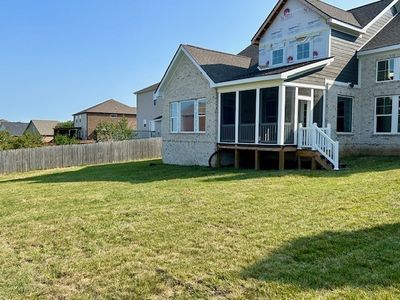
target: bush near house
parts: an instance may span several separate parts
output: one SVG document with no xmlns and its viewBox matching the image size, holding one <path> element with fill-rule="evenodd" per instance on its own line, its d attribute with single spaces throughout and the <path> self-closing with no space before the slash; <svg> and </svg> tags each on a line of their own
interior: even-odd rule
<svg viewBox="0 0 400 300">
<path fill-rule="evenodd" d="M 74 122 L 72 121 L 64 121 L 66 122 L 61 122 L 56 125 L 55 129 L 61 129 L 70 128 L 74 128 Z"/>
<path fill-rule="evenodd" d="M 66 135 L 58 134 L 57 134 L 54 139 L 55 146 L 56 145 L 68 145 L 79 144 L 79 140 L 75 137 L 70 137 Z"/>
<path fill-rule="evenodd" d="M 260 171 L 168 166 L 158 161 L 151 161 L 73 168 L 60 171 L 44 171 L 0 177 L 0 299 L 60 298 L 67 299 L 304 299 L 400 299 L 400 161 L 398 157 L 361 157 L 344 161 L 350 168 L 337 172 L 315 171 Z"/>
<path fill-rule="evenodd" d="M 132 139 L 133 135 L 133 130 L 128 127 L 128 121 L 125 117 L 117 122 L 107 121 L 101 122 L 96 126 L 95 133 L 95 139 L 100 142 L 113 141 L 120 141 L 125 140 Z"/>
</svg>

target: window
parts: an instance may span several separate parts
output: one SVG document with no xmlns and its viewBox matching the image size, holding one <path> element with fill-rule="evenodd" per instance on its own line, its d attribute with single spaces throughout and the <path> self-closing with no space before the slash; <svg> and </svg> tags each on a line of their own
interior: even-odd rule
<svg viewBox="0 0 400 300">
<path fill-rule="evenodd" d="M 205 132 L 206 130 L 206 101 L 204 100 L 199 100 L 198 103 L 198 131 L 201 132 Z"/>
<path fill-rule="evenodd" d="M 153 94 L 153 106 L 156 106 L 157 104 L 157 96 L 154 92 Z"/>
<path fill-rule="evenodd" d="M 117 114 L 111 114 L 111 116 L 110 114 L 111 118 L 117 118 Z"/>
<path fill-rule="evenodd" d="M 181 116 L 181 124 L 180 131 L 183 132 L 194 132 L 194 118 L 195 116 L 194 111 L 195 101 L 193 100 L 191 101 L 185 101 L 181 102 L 181 110 L 180 108 Z"/>
<path fill-rule="evenodd" d="M 306 43 L 305 43 L 297 45 L 297 58 L 298 60 L 307 59 L 310 57 L 310 43 L 308 42 Z"/>
<path fill-rule="evenodd" d="M 170 129 L 171 133 L 177 133 L 178 131 L 178 112 L 179 104 L 178 102 L 174 102 L 170 104 Z"/>
<path fill-rule="evenodd" d="M 392 97 L 381 97 L 376 99 L 376 132 L 379 133 L 391 133 L 392 131 L 392 118 L 393 104 Z"/>
<path fill-rule="evenodd" d="M 277 50 L 273 51 L 272 56 L 272 61 L 273 65 L 275 65 L 282 64 L 283 62 L 283 49 L 279 49 L 281 50 Z"/>
<path fill-rule="evenodd" d="M 189 100 L 177 102 L 170 103 L 170 133 L 186 133 L 205 132 L 206 116 L 206 101 L 203 99 L 199 100 Z"/>
<path fill-rule="evenodd" d="M 395 61 L 394 59 L 391 59 L 387 60 L 379 61 L 377 65 L 377 82 L 386 81 L 394 80 L 395 74 L 395 69 L 394 71 L 395 65 Z"/>
<path fill-rule="evenodd" d="M 352 105 L 353 99 L 350 97 L 345 97 L 340 96 L 338 97 L 337 114 L 337 132 L 342 133 L 351 133 L 352 131 Z"/>
</svg>

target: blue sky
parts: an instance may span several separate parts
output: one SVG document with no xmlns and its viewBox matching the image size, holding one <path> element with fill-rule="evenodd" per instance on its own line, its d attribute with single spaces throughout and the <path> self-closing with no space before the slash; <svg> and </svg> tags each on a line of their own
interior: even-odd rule
<svg viewBox="0 0 400 300">
<path fill-rule="evenodd" d="M 109 98 L 113 98 L 130 105 L 135 105 L 133 92 L 159 81 L 181 42 L 233 53 L 237 53 L 248 45 L 250 40 L 274 5 L 275 1 L 265 0 L 120 0 L 0 0 L 0 118 L 16 121 L 28 121 L 32 119 L 45 119 L 68 120 L 72 114 Z M 372 2 L 367 0 L 331 0 L 330 3 L 346 9 Z"/>
</svg>

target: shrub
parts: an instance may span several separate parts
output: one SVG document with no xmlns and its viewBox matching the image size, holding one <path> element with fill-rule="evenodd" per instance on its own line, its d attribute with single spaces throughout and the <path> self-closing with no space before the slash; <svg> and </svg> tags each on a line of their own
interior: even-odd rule
<svg viewBox="0 0 400 300">
<path fill-rule="evenodd" d="M 12 141 L 12 147 L 13 149 L 30 148 L 42 147 L 44 143 L 41 136 L 37 134 L 30 133 L 26 133 L 20 137 L 13 138 Z"/>
<path fill-rule="evenodd" d="M 57 145 L 67 145 L 78 144 L 79 142 L 75 137 L 71 137 L 64 135 L 58 134 L 55 136 L 54 143 Z"/>
<path fill-rule="evenodd" d="M 74 128 L 74 122 L 72 121 L 64 121 L 66 122 L 61 122 L 57 124 L 55 128 L 58 129 L 70 128 Z"/>
<path fill-rule="evenodd" d="M 133 130 L 129 129 L 128 124 L 128 119 L 124 118 L 117 122 L 113 122 L 109 121 L 101 122 L 96 126 L 95 133 L 95 139 L 98 141 L 118 141 L 132 139 L 133 134 Z"/>
</svg>

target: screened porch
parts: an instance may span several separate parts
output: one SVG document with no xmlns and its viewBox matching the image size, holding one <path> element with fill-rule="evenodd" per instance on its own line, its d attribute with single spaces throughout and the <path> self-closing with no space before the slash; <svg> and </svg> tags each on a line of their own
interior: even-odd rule
<svg viewBox="0 0 400 300">
<path fill-rule="evenodd" d="M 219 93 L 219 143 L 226 144 L 249 144 L 272 145 L 297 145 L 297 131 L 300 124 L 304 127 L 309 127 L 315 123 L 320 127 L 325 126 L 324 113 L 324 89 L 308 88 L 305 87 L 281 85 L 279 86 L 227 92 Z"/>
</svg>

